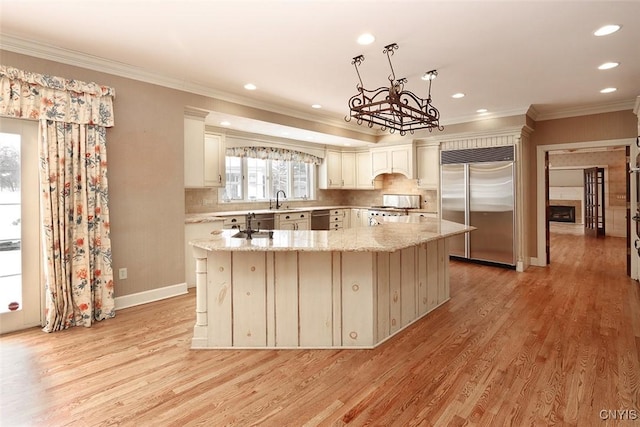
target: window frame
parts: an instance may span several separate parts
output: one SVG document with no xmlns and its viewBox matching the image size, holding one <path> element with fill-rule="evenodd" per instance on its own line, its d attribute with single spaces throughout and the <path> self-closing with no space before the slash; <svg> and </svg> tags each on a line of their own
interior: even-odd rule
<svg viewBox="0 0 640 427">
<path fill-rule="evenodd" d="M 286 193 L 288 201 L 304 201 L 315 200 L 316 196 L 317 180 L 317 167 L 312 163 L 299 162 L 288 160 L 281 160 L 287 164 L 287 188 L 282 190 Z M 227 163 L 227 158 L 239 158 L 241 161 L 241 174 L 240 178 L 242 198 L 231 199 L 226 196 L 227 192 L 227 185 L 224 186 L 219 193 L 219 202 L 224 203 L 245 203 L 268 202 L 276 198 L 275 190 L 272 185 L 274 178 L 273 173 L 273 162 L 280 160 L 265 159 L 253 159 L 251 160 L 264 161 L 264 170 L 266 170 L 265 189 L 265 199 L 259 198 L 250 199 L 248 195 L 250 194 L 249 172 L 248 157 L 225 156 L 225 166 Z M 306 175 L 308 191 L 306 196 L 298 197 L 293 197 L 294 193 L 294 180 L 295 176 L 294 167 L 295 163 L 303 163 L 307 165 L 306 170 Z"/>
</svg>

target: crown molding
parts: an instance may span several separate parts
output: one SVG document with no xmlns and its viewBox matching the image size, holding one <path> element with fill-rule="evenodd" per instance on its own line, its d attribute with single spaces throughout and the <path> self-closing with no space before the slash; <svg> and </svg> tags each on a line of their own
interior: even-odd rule
<svg viewBox="0 0 640 427">
<path fill-rule="evenodd" d="M 305 120 L 351 131 L 355 130 L 360 133 L 371 136 L 379 136 L 378 131 L 367 129 L 357 129 L 342 120 L 335 119 L 316 113 L 312 115 L 293 109 L 271 104 L 213 89 L 210 87 L 182 79 L 160 74 L 124 63 L 113 61 L 67 49 L 61 48 L 45 43 L 29 40 L 0 32 L 0 49 L 16 53 L 87 69 L 178 90 L 245 106 L 288 116 L 294 118 Z"/>
<path fill-rule="evenodd" d="M 481 121 L 485 120 L 509 117 L 527 114 L 530 108 L 529 106 L 525 107 L 521 107 L 493 112 L 487 114 L 481 115 L 477 113 L 463 116 L 459 116 L 454 118 L 450 118 L 446 120 L 442 120 L 442 126 L 450 125 L 473 122 Z"/>
<path fill-rule="evenodd" d="M 633 110 L 636 115 L 640 117 L 640 96 L 638 96 L 635 101 L 635 105 Z"/>
<path fill-rule="evenodd" d="M 571 107 L 554 109 L 553 111 L 541 112 L 533 106 L 531 108 L 535 115 L 536 116 L 530 115 L 530 117 L 536 121 L 541 121 L 589 115 L 628 110 L 633 110 L 635 100 L 631 99 L 626 99 L 628 100 L 617 101 L 586 106 Z"/>
</svg>

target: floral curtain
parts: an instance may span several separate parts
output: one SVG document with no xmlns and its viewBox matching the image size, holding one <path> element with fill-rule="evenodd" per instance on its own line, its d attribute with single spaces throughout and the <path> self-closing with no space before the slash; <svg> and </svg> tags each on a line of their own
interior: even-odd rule
<svg viewBox="0 0 640 427">
<path fill-rule="evenodd" d="M 253 146 L 249 147 L 232 147 L 226 149 L 226 156 L 235 157 L 245 157 L 276 160 L 291 161 L 296 161 L 318 165 L 322 164 L 322 158 L 310 154 L 281 148 L 271 147 L 258 147 Z"/>
<path fill-rule="evenodd" d="M 106 146 L 106 127 L 113 126 L 113 100 L 115 93 L 113 89 L 95 84 L 32 73 L 0 65 L 0 115 L 40 121 L 40 192 L 46 304 L 44 331 L 50 332 L 78 325 L 90 326 L 94 320 L 101 320 L 115 316 L 109 219 Z"/>
</svg>

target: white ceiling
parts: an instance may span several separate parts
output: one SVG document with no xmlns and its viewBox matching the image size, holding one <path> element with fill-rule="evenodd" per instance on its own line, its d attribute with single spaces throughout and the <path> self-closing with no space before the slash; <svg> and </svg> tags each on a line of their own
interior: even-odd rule
<svg viewBox="0 0 640 427">
<path fill-rule="evenodd" d="M 427 87 L 420 77 L 426 70 L 437 69 L 439 74 L 432 87 L 433 102 L 441 114 L 443 125 L 525 113 L 531 105 L 542 118 L 632 108 L 640 89 L 640 1 L 534 1 L 324 0 L 277 1 L 273 0 L 0 0 L 0 48 L 134 77 L 298 117 L 307 118 L 368 133 L 368 128 L 342 120 L 348 114 L 347 99 L 356 93 L 357 78 L 351 59 L 361 53 L 366 57 L 360 69 L 365 88 L 386 86 L 390 67 L 382 51 L 384 45 L 394 42 L 400 46 L 391 60 L 397 77 L 407 77 L 406 88 L 425 98 Z M 592 33 L 601 26 L 612 22 L 623 26 L 619 32 L 606 37 L 595 37 Z M 377 41 L 366 47 L 356 44 L 356 38 L 365 31 L 374 34 Z M 620 62 L 620 67 L 602 72 L 596 67 L 608 61 Z M 244 121 L 257 134 L 264 124 Z M 602 95 L 599 91 L 606 87 L 617 87 L 617 92 Z M 264 134 L 280 134 L 284 129 L 272 126 Z M 258 89 L 250 92 L 242 87 L 251 81 Z M 456 91 L 467 94 L 462 100 L 450 98 Z M 209 123 L 216 124 L 225 117 L 211 115 Z M 475 112 L 482 107 L 490 111 L 482 117 Z M 317 140 L 324 143 L 345 143 L 342 141 Z M 317 103 L 324 108 L 317 110 L 310 107 Z M 296 134 L 296 138 L 304 139 L 306 134 Z"/>
</svg>

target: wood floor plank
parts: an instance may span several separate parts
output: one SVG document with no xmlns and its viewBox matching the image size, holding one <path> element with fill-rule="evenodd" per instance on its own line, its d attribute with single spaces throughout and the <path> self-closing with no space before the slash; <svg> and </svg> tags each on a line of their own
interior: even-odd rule
<svg viewBox="0 0 640 427">
<path fill-rule="evenodd" d="M 624 238 L 591 239 L 580 235 L 552 232 L 552 264 L 546 268 L 532 267 L 524 272 L 451 261 L 451 300 L 374 350 L 190 350 L 195 316 L 194 293 L 117 312 L 117 317 L 94 325 L 51 334 L 35 329 L 0 336 L 0 425 L 53 426 L 225 425 L 308 426 L 373 425 L 397 426 L 601 425 L 600 411 L 628 409 L 640 414 L 640 292 L 638 283 L 626 277 Z M 605 425 L 630 425 L 620 420 L 609 420 Z"/>
</svg>

